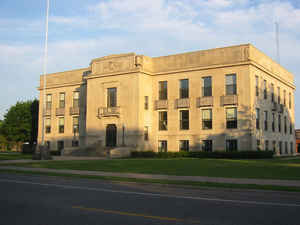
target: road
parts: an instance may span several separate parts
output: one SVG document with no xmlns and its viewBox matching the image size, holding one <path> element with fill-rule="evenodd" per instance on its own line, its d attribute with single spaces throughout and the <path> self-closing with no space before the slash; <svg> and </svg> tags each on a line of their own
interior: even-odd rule
<svg viewBox="0 0 300 225">
<path fill-rule="evenodd" d="M 71 178 L 51 177 L 36 175 L 7 174 L 0 172 L 0 225 L 96 225 L 100 224 L 107 225 L 120 225 L 169 224 L 234 225 L 300 225 L 300 197 L 300 193 L 285 192 L 237 190 L 210 188 L 195 188 L 153 184 L 119 183 L 106 181 Z"/>
</svg>

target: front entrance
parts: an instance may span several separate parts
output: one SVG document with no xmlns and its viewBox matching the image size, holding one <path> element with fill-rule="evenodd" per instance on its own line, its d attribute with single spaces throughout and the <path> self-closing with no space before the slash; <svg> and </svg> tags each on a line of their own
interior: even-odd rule
<svg viewBox="0 0 300 225">
<path fill-rule="evenodd" d="M 115 147 L 117 142 L 117 128 L 115 124 L 108 124 L 106 128 L 106 147 Z"/>
</svg>

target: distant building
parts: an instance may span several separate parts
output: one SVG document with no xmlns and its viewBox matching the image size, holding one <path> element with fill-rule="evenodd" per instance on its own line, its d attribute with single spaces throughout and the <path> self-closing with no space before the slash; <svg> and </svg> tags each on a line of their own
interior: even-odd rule
<svg viewBox="0 0 300 225">
<path fill-rule="evenodd" d="M 46 97 L 46 110 L 43 116 L 43 76 L 41 76 L 40 90 L 39 141 L 41 143 L 42 117 L 45 116 L 45 139 L 51 150 L 65 149 L 64 153 L 86 148 L 101 149 L 126 146 L 138 150 L 171 151 L 218 151 L 273 150 L 278 155 L 287 155 L 294 154 L 295 144 L 294 121 L 294 76 L 277 63 L 250 44 L 151 58 L 133 53 L 114 55 L 93 59 L 87 68 L 51 74 L 46 75 L 47 82 Z"/>
<path fill-rule="evenodd" d="M 295 131 L 296 141 L 296 151 L 299 155 L 300 151 L 300 129 L 296 129 Z"/>
</svg>

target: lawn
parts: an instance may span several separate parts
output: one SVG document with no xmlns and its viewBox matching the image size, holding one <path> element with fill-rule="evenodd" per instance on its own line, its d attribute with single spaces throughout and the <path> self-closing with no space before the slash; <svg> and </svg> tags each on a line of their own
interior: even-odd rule
<svg viewBox="0 0 300 225">
<path fill-rule="evenodd" d="M 1 151 L 0 156 L 0 161 L 5 160 L 11 160 L 26 159 L 32 159 L 32 155 L 30 154 L 26 154 L 10 152 L 6 153 L 7 152 L 3 153 Z"/>
<path fill-rule="evenodd" d="M 129 173 L 141 173 L 156 174 L 177 175 L 200 176 L 219 177 L 242 178 L 284 179 L 300 180 L 300 158 L 292 159 L 286 160 L 288 159 L 244 160 L 216 159 L 204 159 L 179 158 L 175 159 L 124 159 L 102 160 L 80 161 L 58 161 L 38 162 L 15 165 L 18 166 L 23 166 L 47 168 L 58 169 L 88 170 L 93 171 L 103 171 Z"/>
</svg>

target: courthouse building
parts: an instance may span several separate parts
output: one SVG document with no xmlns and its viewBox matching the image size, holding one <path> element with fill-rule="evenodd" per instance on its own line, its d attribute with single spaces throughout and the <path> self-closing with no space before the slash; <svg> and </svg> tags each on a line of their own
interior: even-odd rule
<svg viewBox="0 0 300 225">
<path fill-rule="evenodd" d="M 45 140 L 50 150 L 58 150 L 65 149 L 64 153 L 86 149 L 129 148 L 136 150 L 173 151 L 219 151 L 274 150 L 278 155 L 295 154 L 294 113 L 294 93 L 295 87 L 293 75 L 270 58 L 250 44 L 191 52 L 153 58 L 135 53 L 111 55 L 93 59 L 88 67 L 80 69 L 50 74 L 46 74 L 46 99 L 43 99 L 43 75 L 40 79 L 40 88 L 39 143 L 41 143 L 42 131 L 42 119 L 45 118 Z M 43 114 L 43 104 L 46 100 L 46 109 Z"/>
</svg>

